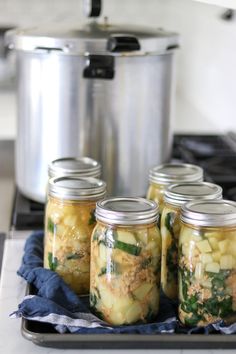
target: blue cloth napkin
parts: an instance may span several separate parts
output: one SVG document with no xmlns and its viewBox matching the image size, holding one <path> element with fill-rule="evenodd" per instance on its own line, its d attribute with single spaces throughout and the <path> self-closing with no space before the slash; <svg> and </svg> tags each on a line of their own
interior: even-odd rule
<svg viewBox="0 0 236 354">
<path fill-rule="evenodd" d="M 21 266 L 17 273 L 36 289 L 35 294 L 26 296 L 20 304 L 17 311 L 13 312 L 10 316 L 14 318 L 22 317 L 28 320 L 50 323 L 60 333 L 64 333 L 68 332 L 75 333 L 135 333 L 149 334 L 162 333 L 173 333 L 177 328 L 176 306 L 165 297 L 161 297 L 161 301 L 160 306 L 161 310 L 155 322 L 146 324 L 140 324 L 121 326 L 111 326 L 98 318 L 90 312 L 88 302 L 88 297 L 78 297 L 62 279 L 56 272 L 43 268 L 43 239 L 44 235 L 42 231 L 33 233 L 26 241 L 22 262 Z"/>
</svg>

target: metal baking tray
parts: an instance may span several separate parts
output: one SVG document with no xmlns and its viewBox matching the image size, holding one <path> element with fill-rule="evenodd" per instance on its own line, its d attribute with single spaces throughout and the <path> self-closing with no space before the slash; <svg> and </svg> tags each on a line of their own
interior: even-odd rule
<svg viewBox="0 0 236 354">
<path fill-rule="evenodd" d="M 61 334 L 55 331 L 51 325 L 29 320 L 22 319 L 21 331 L 23 336 L 35 344 L 40 346 L 67 349 L 142 349 L 236 349 L 236 334 L 229 335 L 219 334 L 182 334 L 178 333 L 168 334 L 123 334 L 73 334 L 69 333 Z M 30 286 L 27 286 L 26 293 L 27 295 L 35 293 Z"/>
</svg>

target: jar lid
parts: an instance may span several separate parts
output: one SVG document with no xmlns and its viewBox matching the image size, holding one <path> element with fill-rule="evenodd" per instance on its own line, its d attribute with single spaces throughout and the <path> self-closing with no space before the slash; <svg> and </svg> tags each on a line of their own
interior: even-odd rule
<svg viewBox="0 0 236 354">
<path fill-rule="evenodd" d="M 139 45 L 137 49 L 125 50 L 126 55 L 134 55 L 147 54 L 151 52 L 165 53 L 176 48 L 179 41 L 179 36 L 175 33 L 165 31 L 161 29 L 155 29 L 143 27 L 126 25 L 112 25 L 106 22 L 102 23 L 91 22 L 87 24 L 83 27 L 79 28 L 62 25 L 47 27 L 18 28 L 7 32 L 5 38 L 5 42 L 8 47 L 19 50 L 28 51 L 41 51 L 45 48 L 48 52 L 54 50 L 58 53 L 82 55 L 86 53 L 100 54 L 107 53 L 114 53 L 109 49 L 108 40 L 118 38 L 118 41 L 122 39 L 124 45 L 133 44 L 132 37 Z M 122 55 L 122 53 L 117 52 L 113 55 Z"/>
<path fill-rule="evenodd" d="M 192 201 L 187 203 L 182 207 L 181 216 L 181 220 L 186 223 L 198 226 L 207 226 L 211 227 L 224 226 L 236 226 L 236 202 L 232 201 L 225 200 L 221 200 L 207 201 L 200 200 L 198 201 Z"/>
<path fill-rule="evenodd" d="M 168 203 L 173 205 L 180 206 L 184 204 L 189 201 L 197 199 L 209 200 L 216 199 L 222 199 L 222 188 L 218 185 L 206 182 L 201 182 L 199 183 L 182 183 L 171 185 L 168 187 L 164 194 L 164 201 Z"/>
<path fill-rule="evenodd" d="M 54 177 L 49 179 L 49 183 L 48 192 L 50 196 L 62 199 L 71 200 L 85 200 L 96 199 L 104 197 L 106 193 L 106 183 L 98 179 L 91 177 L 80 177 L 63 176 L 59 177 Z"/>
<path fill-rule="evenodd" d="M 88 157 L 75 158 L 69 157 L 67 158 L 63 158 L 57 159 L 53 161 L 49 164 L 48 171 L 48 173 L 49 177 L 53 177 L 62 175 L 66 176 L 71 175 L 77 175 L 80 177 L 99 177 L 101 173 L 101 164 L 96 161 Z"/>
<path fill-rule="evenodd" d="M 157 221 L 159 215 L 158 212 L 158 207 L 156 203 L 152 201 L 143 198 L 123 197 L 116 197 L 112 198 L 108 198 L 104 200 L 97 203 L 95 214 L 97 220 L 101 221 L 105 223 L 117 225 L 134 225 L 147 224 L 152 223 Z"/>
<path fill-rule="evenodd" d="M 185 182 L 201 182 L 203 179 L 203 169 L 200 167 L 195 165 L 189 164 L 173 164 L 169 163 L 171 164 L 165 164 L 157 166 L 151 169 L 149 173 L 149 181 L 154 183 L 161 184 L 169 184 Z"/>
</svg>

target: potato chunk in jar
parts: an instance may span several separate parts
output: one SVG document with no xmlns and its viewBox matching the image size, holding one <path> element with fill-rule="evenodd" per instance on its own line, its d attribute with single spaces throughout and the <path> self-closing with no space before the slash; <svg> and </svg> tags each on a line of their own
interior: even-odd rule
<svg viewBox="0 0 236 354">
<path fill-rule="evenodd" d="M 96 204 L 96 200 L 68 200 L 53 197 L 49 195 L 46 208 L 45 223 L 44 259 L 44 267 L 56 271 L 71 288 L 78 294 L 88 294 L 90 281 L 90 242 L 92 232 L 96 223 L 94 213 Z"/>
<path fill-rule="evenodd" d="M 156 318 L 159 308 L 160 275 L 161 243 L 160 234 L 156 222 L 142 225 L 130 225 L 124 226 L 107 224 L 99 220 L 92 234 L 91 247 L 91 268 L 90 291 L 90 304 L 93 311 L 101 318 L 111 324 L 116 325 L 131 324 L 139 321 L 144 322 L 148 322 Z M 97 218 L 101 217 L 96 213 Z M 117 212 L 118 207 L 115 207 Z"/>
<path fill-rule="evenodd" d="M 180 235 L 179 252 L 179 317 L 182 323 L 189 326 L 202 326 L 210 324 L 229 316 L 236 310 L 236 203 L 222 200 L 205 206 L 192 203 L 187 205 L 190 210 L 198 211 L 198 218 L 197 225 L 187 223 L 187 218 L 183 215 L 183 224 Z M 200 211 L 204 214 L 208 213 L 210 217 L 201 220 Z M 211 213 L 217 212 L 213 220 Z M 219 224 L 216 226 L 209 226 L 214 222 Z M 233 215 L 228 215 L 228 220 L 226 215 L 227 211 Z M 191 217 L 195 216 L 193 211 Z M 209 224 L 204 227 L 204 223 Z M 233 216 L 230 221 L 229 217 Z M 228 225 L 234 223 L 234 225 Z"/>
</svg>

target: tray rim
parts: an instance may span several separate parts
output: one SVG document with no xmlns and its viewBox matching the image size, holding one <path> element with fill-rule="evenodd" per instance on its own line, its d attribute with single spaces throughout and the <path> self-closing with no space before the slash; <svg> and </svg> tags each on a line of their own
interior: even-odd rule
<svg viewBox="0 0 236 354">
<path fill-rule="evenodd" d="M 45 347 L 50 347 L 68 349 L 236 349 L 236 334 L 210 334 L 206 335 L 202 334 L 186 334 L 172 333 L 150 334 L 89 334 L 67 333 L 63 334 L 57 333 L 46 333 L 31 331 L 28 327 L 30 322 L 35 322 L 33 321 L 22 318 L 21 325 L 21 333 L 23 337 L 37 345 Z M 26 290 L 26 295 L 30 295 L 32 286 L 27 283 Z"/>
</svg>

